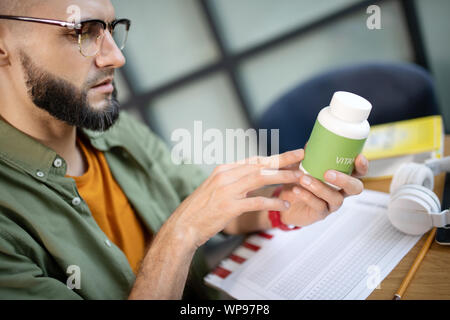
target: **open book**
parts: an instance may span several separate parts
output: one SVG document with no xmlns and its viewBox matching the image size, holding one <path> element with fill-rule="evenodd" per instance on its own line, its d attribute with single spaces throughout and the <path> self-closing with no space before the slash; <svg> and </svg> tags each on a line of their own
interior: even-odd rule
<svg viewBox="0 0 450 320">
<path fill-rule="evenodd" d="M 418 241 L 421 236 L 409 236 L 398 231 L 391 224 L 387 217 L 388 194 L 365 189 L 360 195 L 346 198 L 342 207 L 321 221 L 294 231 L 287 232 L 275 229 L 250 236 L 226 259 L 204 278 L 206 283 L 223 291 L 237 299 L 366 299 Z"/>
</svg>

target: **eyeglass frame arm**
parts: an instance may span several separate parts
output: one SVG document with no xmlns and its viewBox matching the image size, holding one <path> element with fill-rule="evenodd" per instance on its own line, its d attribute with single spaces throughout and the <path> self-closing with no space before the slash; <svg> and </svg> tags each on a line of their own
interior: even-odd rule
<svg viewBox="0 0 450 320">
<path fill-rule="evenodd" d="M 0 15 L 0 19 L 14 20 L 19 21 L 32 22 L 51 25 L 54 25 L 71 29 L 74 29 L 79 37 L 78 40 L 79 49 L 81 54 L 86 57 L 83 53 L 81 47 L 81 38 L 82 24 L 90 22 L 100 22 L 103 26 L 104 30 L 108 29 L 111 32 L 115 27 L 118 23 L 125 22 L 126 24 L 126 29 L 128 33 L 131 23 L 130 19 L 119 19 L 115 20 L 110 23 L 105 23 L 107 22 L 97 19 L 92 19 L 80 22 L 81 23 L 76 23 L 59 20 L 47 19 L 40 18 L 19 16 L 5 15 Z M 110 29 L 109 27 L 113 27 Z"/>
</svg>

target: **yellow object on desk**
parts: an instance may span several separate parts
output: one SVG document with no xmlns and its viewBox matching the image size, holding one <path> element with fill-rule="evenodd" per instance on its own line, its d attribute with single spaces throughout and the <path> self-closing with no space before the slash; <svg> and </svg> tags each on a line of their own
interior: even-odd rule
<svg viewBox="0 0 450 320">
<path fill-rule="evenodd" d="M 369 171 L 366 176 L 366 179 L 382 179 L 392 177 L 397 168 L 403 163 L 408 162 L 415 162 L 420 163 L 431 158 L 441 158 L 443 154 L 444 138 L 442 117 L 438 115 L 424 117 L 372 126 L 370 134 L 364 146 L 362 153 L 370 161 Z"/>
<path fill-rule="evenodd" d="M 426 253 L 427 253 L 435 237 L 436 232 L 436 228 L 433 228 L 429 234 L 425 243 L 422 247 L 422 248 L 415 260 L 410 270 L 402 282 L 399 289 L 395 295 L 394 296 L 393 300 L 400 300 L 405 292 L 408 286 L 416 272 L 420 264 L 424 258 Z"/>
</svg>

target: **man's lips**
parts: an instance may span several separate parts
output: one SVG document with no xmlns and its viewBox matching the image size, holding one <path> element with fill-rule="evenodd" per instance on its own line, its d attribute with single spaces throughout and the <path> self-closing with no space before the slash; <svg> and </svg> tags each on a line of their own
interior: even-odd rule
<svg viewBox="0 0 450 320">
<path fill-rule="evenodd" d="M 112 78 L 108 78 L 97 85 L 92 87 L 91 90 L 94 90 L 95 92 L 102 93 L 111 93 L 114 91 L 114 87 L 112 83 Z"/>
</svg>

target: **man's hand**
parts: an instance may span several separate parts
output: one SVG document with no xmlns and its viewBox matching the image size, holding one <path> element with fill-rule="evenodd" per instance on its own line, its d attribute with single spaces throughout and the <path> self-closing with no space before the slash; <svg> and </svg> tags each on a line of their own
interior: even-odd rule
<svg viewBox="0 0 450 320">
<path fill-rule="evenodd" d="M 220 165 L 213 172 L 190 196 L 186 198 L 166 222 L 187 241 L 192 241 L 197 248 L 216 234 L 224 229 L 230 222 L 243 213 L 253 211 L 265 211 L 269 210 L 284 211 L 290 206 L 288 200 L 261 196 L 247 197 L 248 193 L 268 185 L 279 184 L 290 184 L 298 182 L 303 173 L 299 170 L 277 170 L 279 169 L 297 163 L 303 159 L 304 151 L 300 149 L 269 157 L 257 157 L 230 164 Z"/>
<path fill-rule="evenodd" d="M 232 221 L 242 214 L 249 211 L 275 210 L 280 211 L 286 210 L 289 206 L 289 202 L 279 199 L 271 198 L 270 196 L 248 197 L 248 193 L 267 185 L 278 184 L 289 184 L 297 182 L 302 173 L 298 170 L 273 170 L 299 162 L 303 157 L 303 151 L 297 150 L 270 157 L 258 157 L 231 164 L 222 165 L 216 168 L 210 176 L 188 197 L 181 204 L 162 226 L 154 238 L 150 247 L 145 256 L 128 299 L 181 299 L 192 258 L 197 248 L 223 229 Z"/>
<path fill-rule="evenodd" d="M 355 160 L 355 168 L 351 176 L 334 170 L 329 170 L 325 173 L 324 178 L 329 183 L 342 188 L 339 192 L 319 180 L 303 173 L 299 183 L 285 185 L 279 197 L 280 199 L 289 201 L 291 204 L 290 208 L 281 213 L 281 221 L 286 224 L 290 224 L 298 226 L 305 226 L 323 219 L 333 212 L 339 209 L 343 202 L 345 197 L 360 194 L 363 190 L 363 184 L 358 178 L 367 174 L 368 168 L 368 161 L 361 153 Z M 298 164 L 293 164 L 284 169 L 291 170 L 298 168 Z"/>
</svg>

